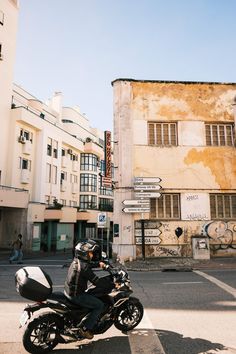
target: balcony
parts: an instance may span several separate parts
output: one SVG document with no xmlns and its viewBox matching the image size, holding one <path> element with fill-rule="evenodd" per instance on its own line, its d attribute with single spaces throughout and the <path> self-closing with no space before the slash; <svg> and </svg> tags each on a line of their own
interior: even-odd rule
<svg viewBox="0 0 236 354">
<path fill-rule="evenodd" d="M 62 168 L 66 168 L 68 165 L 68 161 L 69 161 L 67 157 L 66 156 L 62 156 L 61 162 L 61 166 Z"/>
<path fill-rule="evenodd" d="M 21 172 L 21 183 L 24 184 L 29 184 L 30 178 L 30 171 L 27 169 L 22 169 Z"/>
<path fill-rule="evenodd" d="M 78 191 L 78 184 L 76 183 L 72 183 L 72 194 L 76 194 Z"/>
<path fill-rule="evenodd" d="M 61 180 L 61 183 L 60 188 L 61 192 L 65 192 L 67 188 L 67 185 L 65 180 Z"/>
<path fill-rule="evenodd" d="M 30 140 L 26 140 L 24 144 L 22 144 L 22 150 L 23 154 L 30 155 L 32 152 L 32 144 Z"/>
<path fill-rule="evenodd" d="M 0 207 L 20 208 L 28 208 L 29 192 L 22 189 L 14 188 L 0 185 Z"/>
<path fill-rule="evenodd" d="M 87 141 L 89 142 L 85 142 L 84 149 L 84 153 L 91 153 L 96 155 L 100 158 L 102 158 L 102 157 L 104 153 L 103 148 L 97 144 L 92 141 Z"/>
</svg>

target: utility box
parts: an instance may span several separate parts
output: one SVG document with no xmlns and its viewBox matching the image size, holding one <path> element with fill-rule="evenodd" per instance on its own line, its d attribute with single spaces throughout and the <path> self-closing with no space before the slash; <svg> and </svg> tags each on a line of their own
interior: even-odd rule
<svg viewBox="0 0 236 354">
<path fill-rule="evenodd" d="M 195 235 L 193 236 L 192 237 L 192 249 L 193 259 L 210 259 L 210 255 L 209 238 L 206 236 L 199 235 Z"/>
</svg>

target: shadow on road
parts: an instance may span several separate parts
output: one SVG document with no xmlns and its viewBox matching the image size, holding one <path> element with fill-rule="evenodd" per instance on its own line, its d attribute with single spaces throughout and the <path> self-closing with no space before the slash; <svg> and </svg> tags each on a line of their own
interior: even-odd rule
<svg viewBox="0 0 236 354">
<path fill-rule="evenodd" d="M 158 336 L 164 349 L 166 354 L 190 354 L 211 353 L 213 354 L 212 350 L 220 354 L 220 350 L 229 350 L 225 346 L 219 343 L 214 343 L 205 339 L 185 337 L 181 334 L 172 331 L 156 330 Z"/>
<path fill-rule="evenodd" d="M 72 349 L 66 349 L 65 345 L 64 348 L 60 349 L 54 349 L 52 353 L 55 354 L 74 354 L 78 352 L 78 353 L 83 354 L 99 354 L 103 353 L 122 354 L 132 354 L 131 350 L 130 350 L 128 337 L 123 337 L 115 336 L 115 337 L 96 340 L 83 344 L 79 344 L 74 346 L 76 347 Z"/>
</svg>

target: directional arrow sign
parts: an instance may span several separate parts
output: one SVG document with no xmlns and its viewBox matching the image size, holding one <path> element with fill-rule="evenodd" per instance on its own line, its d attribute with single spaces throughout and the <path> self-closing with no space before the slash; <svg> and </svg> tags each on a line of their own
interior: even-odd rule
<svg viewBox="0 0 236 354">
<path fill-rule="evenodd" d="M 144 229 L 144 232 L 145 236 L 149 237 L 158 236 L 162 233 L 161 232 L 159 229 Z M 142 234 L 142 230 L 140 229 L 135 229 L 135 236 L 140 236 L 141 238 Z"/>
<path fill-rule="evenodd" d="M 135 193 L 135 197 L 138 198 L 157 198 L 161 197 L 161 193 L 157 192 L 158 193 L 152 192 L 138 192 L 140 193 Z"/>
<path fill-rule="evenodd" d="M 141 184 L 137 185 L 134 185 L 134 190 L 160 190 L 161 188 L 161 186 L 159 185 L 148 185 Z"/>
<path fill-rule="evenodd" d="M 161 179 L 158 177 L 135 177 L 134 182 L 137 183 L 157 183 L 161 182 Z"/>
<path fill-rule="evenodd" d="M 123 212 L 128 213 L 137 213 L 150 212 L 150 208 L 148 207 L 128 207 L 123 209 L 122 208 Z"/>
<path fill-rule="evenodd" d="M 123 203 L 125 205 L 140 205 L 138 206 L 144 205 L 148 205 L 150 204 L 150 200 L 148 199 L 144 199 L 142 200 L 124 200 Z"/>
<path fill-rule="evenodd" d="M 161 240 L 159 237 L 145 237 L 145 244 L 158 244 L 162 241 Z M 142 244 L 142 237 L 136 237 L 136 244 Z"/>
</svg>

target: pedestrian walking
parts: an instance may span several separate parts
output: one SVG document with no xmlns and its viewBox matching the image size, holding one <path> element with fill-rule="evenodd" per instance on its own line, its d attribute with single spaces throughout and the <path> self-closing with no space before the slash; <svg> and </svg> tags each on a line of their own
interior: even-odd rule
<svg viewBox="0 0 236 354">
<path fill-rule="evenodd" d="M 14 241 L 12 245 L 13 249 L 13 253 L 11 257 L 9 259 L 9 263 L 12 263 L 13 261 L 17 261 L 18 264 L 22 264 L 23 254 L 22 249 L 23 245 L 22 238 L 22 234 L 19 234 L 17 240 Z"/>
</svg>

